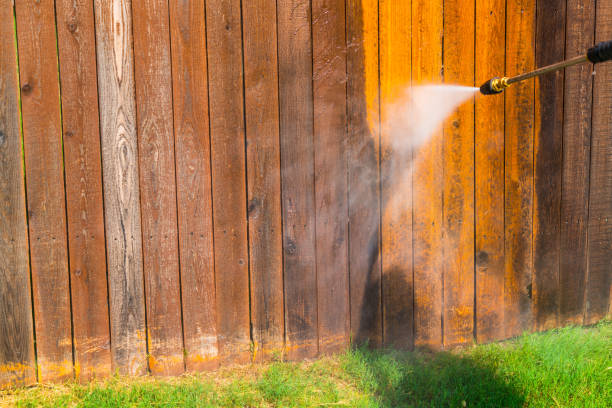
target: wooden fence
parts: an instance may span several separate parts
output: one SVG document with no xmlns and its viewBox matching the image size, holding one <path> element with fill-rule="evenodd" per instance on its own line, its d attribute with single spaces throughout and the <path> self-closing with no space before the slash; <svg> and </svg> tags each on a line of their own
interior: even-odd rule
<svg viewBox="0 0 612 408">
<path fill-rule="evenodd" d="M 385 123 L 387 108 L 405 86 L 423 83 L 479 84 L 494 75 L 516 73 L 582 53 L 596 41 L 612 39 L 612 1 L 585 0 L 176 0 L 1 0 L 0 13 L 0 382 L 3 386 L 106 376 L 115 371 L 127 374 L 173 374 L 282 355 L 292 360 L 342 350 L 351 340 L 377 346 L 446 348 L 473 341 L 484 342 L 567 324 L 593 323 L 609 313 L 612 276 L 612 64 L 579 66 L 507 89 L 504 96 L 477 98 L 452 115 L 438 135 L 410 154 L 411 174 L 404 182 L 401 212 L 391 203 L 397 186 L 389 181 L 393 156 Z"/>
</svg>

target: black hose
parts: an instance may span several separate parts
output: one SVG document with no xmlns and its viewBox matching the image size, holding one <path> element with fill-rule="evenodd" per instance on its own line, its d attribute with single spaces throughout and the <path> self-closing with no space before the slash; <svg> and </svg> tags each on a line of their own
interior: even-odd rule
<svg viewBox="0 0 612 408">
<path fill-rule="evenodd" d="M 606 42 L 602 42 L 589 49 L 587 53 L 587 57 L 590 62 L 594 63 L 598 63 L 607 61 L 612 59 L 612 41 L 608 41 Z"/>
</svg>

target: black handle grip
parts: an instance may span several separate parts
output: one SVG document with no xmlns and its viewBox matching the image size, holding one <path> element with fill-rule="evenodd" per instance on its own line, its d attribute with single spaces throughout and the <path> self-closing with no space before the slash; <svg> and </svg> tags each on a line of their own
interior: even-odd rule
<svg viewBox="0 0 612 408">
<path fill-rule="evenodd" d="M 590 62 L 594 63 L 598 63 L 607 61 L 612 59 L 612 41 L 608 41 L 606 42 L 602 42 L 589 49 L 587 53 L 587 57 Z"/>
</svg>

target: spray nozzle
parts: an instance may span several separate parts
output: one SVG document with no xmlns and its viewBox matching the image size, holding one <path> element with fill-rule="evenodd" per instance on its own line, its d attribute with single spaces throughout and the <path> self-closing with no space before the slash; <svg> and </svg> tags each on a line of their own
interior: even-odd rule
<svg viewBox="0 0 612 408">
<path fill-rule="evenodd" d="M 500 78 L 496 77 L 489 80 L 483 84 L 480 88 L 480 92 L 484 95 L 492 95 L 502 93 L 504 89 L 508 87 L 509 85 L 507 77 Z"/>
</svg>

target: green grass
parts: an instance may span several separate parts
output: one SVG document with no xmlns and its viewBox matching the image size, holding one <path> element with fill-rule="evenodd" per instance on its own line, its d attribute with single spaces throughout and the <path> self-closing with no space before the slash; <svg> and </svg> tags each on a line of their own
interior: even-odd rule
<svg viewBox="0 0 612 408">
<path fill-rule="evenodd" d="M 211 373 L 188 375 L 172 379 L 137 378 L 133 379 L 115 377 L 105 381 L 83 385 L 72 384 L 26 388 L 0 394 L 0 405 L 23 407 L 266 407 L 487 407 L 612 407 L 612 322 L 607 321 L 588 328 L 567 328 L 540 334 L 526 335 L 511 341 L 443 353 L 353 350 L 341 355 L 303 363 L 276 363 L 224 369 Z"/>
</svg>

